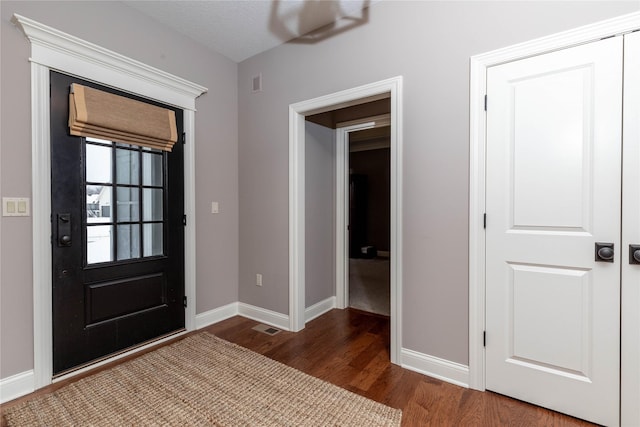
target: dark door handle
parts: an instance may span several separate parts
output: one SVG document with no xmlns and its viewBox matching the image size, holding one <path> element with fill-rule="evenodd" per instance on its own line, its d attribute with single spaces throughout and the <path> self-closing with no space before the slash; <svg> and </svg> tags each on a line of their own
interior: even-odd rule
<svg viewBox="0 0 640 427">
<path fill-rule="evenodd" d="M 57 214 L 57 228 L 58 242 L 58 246 L 63 247 L 67 247 L 71 246 L 72 242 L 71 233 L 71 214 L 67 213 L 62 214 Z"/>
<path fill-rule="evenodd" d="M 632 264 L 640 264 L 640 245 L 629 245 L 629 263 Z"/>
<path fill-rule="evenodd" d="M 614 262 L 614 243 L 595 243 L 595 261 L 600 262 Z"/>
</svg>

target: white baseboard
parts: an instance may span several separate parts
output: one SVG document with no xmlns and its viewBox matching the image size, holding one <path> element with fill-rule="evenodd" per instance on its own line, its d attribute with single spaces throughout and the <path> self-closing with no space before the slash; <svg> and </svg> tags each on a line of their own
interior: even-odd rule
<svg viewBox="0 0 640 427">
<path fill-rule="evenodd" d="M 196 329 L 200 329 L 219 322 L 234 316 L 239 315 L 289 331 L 289 316 L 269 310 L 240 302 L 235 302 L 224 306 L 201 313 L 196 315 Z M 335 308 L 336 306 L 336 297 L 332 296 L 305 309 L 305 322 L 310 321 Z"/>
<path fill-rule="evenodd" d="M 337 297 L 333 296 L 317 303 L 312 306 L 305 309 L 305 322 L 308 322 L 318 317 L 335 308 L 336 308 L 336 298 Z"/>
<path fill-rule="evenodd" d="M 0 402 L 1 404 L 30 393 L 34 391 L 34 370 L 29 370 L 6 378 L 0 379 Z"/>
<path fill-rule="evenodd" d="M 428 355 L 411 350 L 403 348 L 401 350 L 401 366 L 404 368 L 463 387 L 469 388 L 469 370 L 468 366 L 453 362 L 433 356 Z"/>
<path fill-rule="evenodd" d="M 238 314 L 245 317 L 273 326 L 283 330 L 289 330 L 289 316 L 276 312 L 262 308 L 243 303 L 238 303 Z"/>
<path fill-rule="evenodd" d="M 210 310 L 196 315 L 195 320 L 196 329 L 200 329 L 205 327 L 219 322 L 239 314 L 238 302 L 234 302 L 221 307 Z"/>
<path fill-rule="evenodd" d="M 289 316 L 269 310 L 243 303 L 235 302 L 196 315 L 195 320 L 196 329 L 200 329 L 219 322 L 234 316 L 239 315 L 289 331 Z M 4 403 L 34 391 L 34 371 L 30 370 L 0 380 L 0 403 Z M 305 310 L 305 320 L 309 322 L 336 307 L 336 297 L 334 296 L 321 301 Z M 158 344 L 158 341 L 151 344 L 154 345 Z M 91 369 L 98 365 L 92 365 Z M 109 362 L 115 359 L 108 359 Z M 170 336 L 171 339 L 176 336 Z"/>
</svg>

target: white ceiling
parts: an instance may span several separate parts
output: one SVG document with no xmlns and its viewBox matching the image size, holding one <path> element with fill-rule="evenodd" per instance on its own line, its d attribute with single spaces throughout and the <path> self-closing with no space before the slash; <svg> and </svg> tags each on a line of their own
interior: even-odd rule
<svg viewBox="0 0 640 427">
<path fill-rule="evenodd" d="M 345 21 L 346 26 L 365 23 L 367 16 L 366 7 L 373 2 L 382 0 L 219 0 L 197 1 L 190 0 L 146 1 L 127 0 L 123 3 L 182 33 L 212 50 L 222 54 L 236 62 L 241 61 L 331 23 L 344 16 L 356 18 Z"/>
</svg>

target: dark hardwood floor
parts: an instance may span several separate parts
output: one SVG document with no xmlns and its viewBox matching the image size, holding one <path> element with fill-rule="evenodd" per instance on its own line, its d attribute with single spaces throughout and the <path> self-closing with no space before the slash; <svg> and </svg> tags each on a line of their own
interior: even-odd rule
<svg viewBox="0 0 640 427">
<path fill-rule="evenodd" d="M 402 426 L 588 426 L 593 424 L 490 392 L 480 392 L 459 387 L 391 364 L 389 360 L 389 322 L 388 318 L 351 309 L 343 310 L 333 310 L 307 324 L 303 332 L 293 333 L 284 331 L 272 336 L 252 329 L 258 322 L 237 316 L 208 327 L 204 330 L 358 394 L 403 410 Z M 67 384 L 90 374 L 90 372 L 47 387 L 29 395 L 3 405 L 3 409 L 32 397 L 53 391 Z M 109 369 L 111 364 L 96 370 Z M 126 362 L 130 357 L 114 363 Z"/>
<path fill-rule="evenodd" d="M 389 322 L 388 318 L 351 309 L 343 310 L 333 310 L 307 324 L 303 331 L 296 333 L 283 331 L 273 336 L 251 330 L 258 322 L 240 317 L 235 317 L 206 328 L 211 333 L 346 389 L 390 406 L 404 410 L 402 426 L 590 426 L 590 423 L 490 392 L 480 392 L 453 385 L 391 364 L 389 360 Z"/>
</svg>

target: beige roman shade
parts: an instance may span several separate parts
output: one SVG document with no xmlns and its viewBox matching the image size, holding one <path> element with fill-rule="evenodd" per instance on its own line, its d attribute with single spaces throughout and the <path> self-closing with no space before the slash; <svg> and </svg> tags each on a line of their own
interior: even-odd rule
<svg viewBox="0 0 640 427">
<path fill-rule="evenodd" d="M 96 138 L 170 151 L 177 140 L 177 133 L 176 120 L 174 111 L 73 83 L 70 90 L 69 115 L 69 126 L 71 135 Z"/>
</svg>

